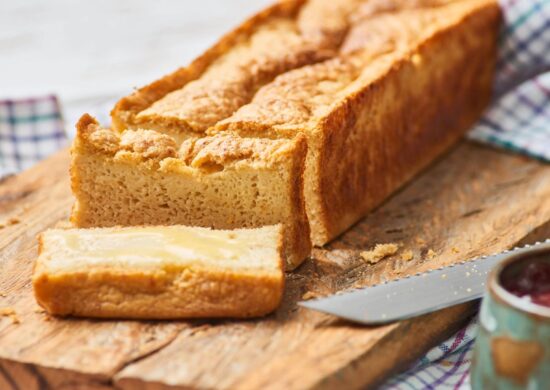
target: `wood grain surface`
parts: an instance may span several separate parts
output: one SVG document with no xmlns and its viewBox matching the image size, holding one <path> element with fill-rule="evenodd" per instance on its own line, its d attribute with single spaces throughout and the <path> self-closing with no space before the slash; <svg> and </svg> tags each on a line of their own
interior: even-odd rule
<svg viewBox="0 0 550 390">
<path fill-rule="evenodd" d="M 275 314 L 263 319 L 246 321 L 103 321 L 51 318 L 39 309 L 33 298 L 30 279 L 37 248 L 36 235 L 48 227 L 66 223 L 73 200 L 69 188 L 67 151 L 62 152 L 21 175 L 7 178 L 0 183 L 0 265 L 0 308 L 14 308 L 20 323 L 15 323 L 13 317 L 0 317 L 0 389 L 95 389 L 228 388 L 251 389 L 357 388 L 375 385 L 401 369 L 460 327 L 476 309 L 475 304 L 466 304 L 414 319 L 380 327 L 357 326 L 330 316 L 297 307 L 296 303 L 307 292 L 320 295 L 404 276 L 479 255 L 493 253 L 548 233 L 550 222 L 550 167 L 538 162 L 464 142 L 337 240 L 324 248 L 314 250 L 312 258 L 296 271 L 288 275 L 285 302 Z M 358 254 L 378 243 L 394 242 L 403 245 L 398 253 L 373 265 L 366 264 Z M 401 253 L 412 249 L 413 260 L 401 260 Z M 431 249 L 438 254 L 429 260 L 427 253 Z"/>
</svg>

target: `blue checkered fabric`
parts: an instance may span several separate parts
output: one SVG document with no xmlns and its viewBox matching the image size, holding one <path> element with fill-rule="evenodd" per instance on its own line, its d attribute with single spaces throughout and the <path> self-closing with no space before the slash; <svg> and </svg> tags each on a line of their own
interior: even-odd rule
<svg viewBox="0 0 550 390">
<path fill-rule="evenodd" d="M 58 150 L 68 143 L 64 132 L 59 103 L 55 95 L 38 98 L 17 100 L 0 100 L 0 178 L 6 175 L 18 172 L 29 167 Z"/>
<path fill-rule="evenodd" d="M 549 162 L 550 159 L 550 0 L 501 0 L 504 22 L 500 36 L 499 51 L 495 84 L 495 100 L 489 110 L 469 134 L 468 138 L 522 153 Z"/>
<path fill-rule="evenodd" d="M 500 0 L 504 21 L 500 36 L 499 51 L 495 84 L 496 95 L 499 96 L 528 80 L 540 75 L 550 70 L 550 0 Z"/>
</svg>

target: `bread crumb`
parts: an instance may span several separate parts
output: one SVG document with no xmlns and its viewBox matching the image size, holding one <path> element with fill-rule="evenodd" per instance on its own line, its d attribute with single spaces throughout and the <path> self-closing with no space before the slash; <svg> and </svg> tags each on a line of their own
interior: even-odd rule
<svg viewBox="0 0 550 390">
<path fill-rule="evenodd" d="M 68 220 L 61 220 L 57 222 L 54 227 L 57 229 L 68 229 L 74 227 L 72 223 Z"/>
<path fill-rule="evenodd" d="M 418 245 L 423 245 L 427 242 L 425 240 L 419 237 L 417 237 L 416 236 L 415 241 Z"/>
<path fill-rule="evenodd" d="M 367 263 L 374 264 L 386 257 L 392 255 L 396 253 L 398 249 L 398 245 L 394 243 L 389 243 L 385 244 L 376 244 L 375 248 L 369 251 L 364 251 L 359 254 Z"/>
<path fill-rule="evenodd" d="M 0 317 L 9 317 L 12 321 L 13 324 L 18 324 L 21 322 L 16 312 L 13 308 L 9 307 L 4 307 L 6 308 L 0 308 Z"/>
<path fill-rule="evenodd" d="M 307 300 L 312 299 L 318 297 L 316 296 L 318 295 L 311 291 L 307 291 L 302 297 L 303 300 Z"/>
<path fill-rule="evenodd" d="M 401 259 L 404 261 L 408 261 L 412 259 L 413 259 L 414 255 L 412 251 L 410 250 L 405 250 L 401 255 Z"/>
<path fill-rule="evenodd" d="M 451 249 L 452 252 L 455 253 L 459 253 L 460 251 L 458 248 L 453 246 Z"/>
<path fill-rule="evenodd" d="M 427 257 L 430 259 L 434 258 L 437 254 L 433 249 L 429 249 L 427 253 Z"/>
<path fill-rule="evenodd" d="M 15 314 L 15 310 L 13 308 L 9 307 L 3 307 L 5 308 L 0 308 L 0 316 L 9 316 L 13 314 Z"/>
<path fill-rule="evenodd" d="M 51 321 L 52 319 L 52 318 L 46 310 L 40 307 L 38 307 L 33 311 L 38 314 L 44 314 L 40 317 L 45 321 Z"/>
<path fill-rule="evenodd" d="M 10 218 L 4 222 L 0 222 L 0 229 L 4 228 L 8 226 L 14 225 L 20 223 L 20 219 L 15 217 L 12 217 Z"/>
</svg>

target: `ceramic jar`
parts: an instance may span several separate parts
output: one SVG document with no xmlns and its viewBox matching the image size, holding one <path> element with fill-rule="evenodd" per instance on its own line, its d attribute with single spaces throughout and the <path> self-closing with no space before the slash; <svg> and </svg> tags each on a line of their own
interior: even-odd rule
<svg viewBox="0 0 550 390">
<path fill-rule="evenodd" d="M 511 255 L 498 265 L 489 276 L 488 289 L 483 300 L 480 313 L 478 333 L 474 350 L 474 357 L 471 373 L 471 388 L 484 390 L 497 389 L 550 389 L 550 307 L 535 304 L 528 298 L 516 296 L 506 289 L 507 281 L 518 277 L 521 269 L 534 262 L 550 262 L 550 250 L 547 248 L 517 255 Z"/>
</svg>

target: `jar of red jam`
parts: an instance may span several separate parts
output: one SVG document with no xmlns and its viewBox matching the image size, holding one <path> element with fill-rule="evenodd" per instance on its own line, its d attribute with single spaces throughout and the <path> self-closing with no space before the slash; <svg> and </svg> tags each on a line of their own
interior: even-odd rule
<svg viewBox="0 0 550 390">
<path fill-rule="evenodd" d="M 472 365 L 471 380 L 472 389 L 550 389 L 550 244 L 546 247 L 517 255 L 510 255 L 491 272 L 488 282 L 488 289 L 483 300 L 480 313 L 478 334 L 474 351 L 474 360 Z"/>
</svg>

